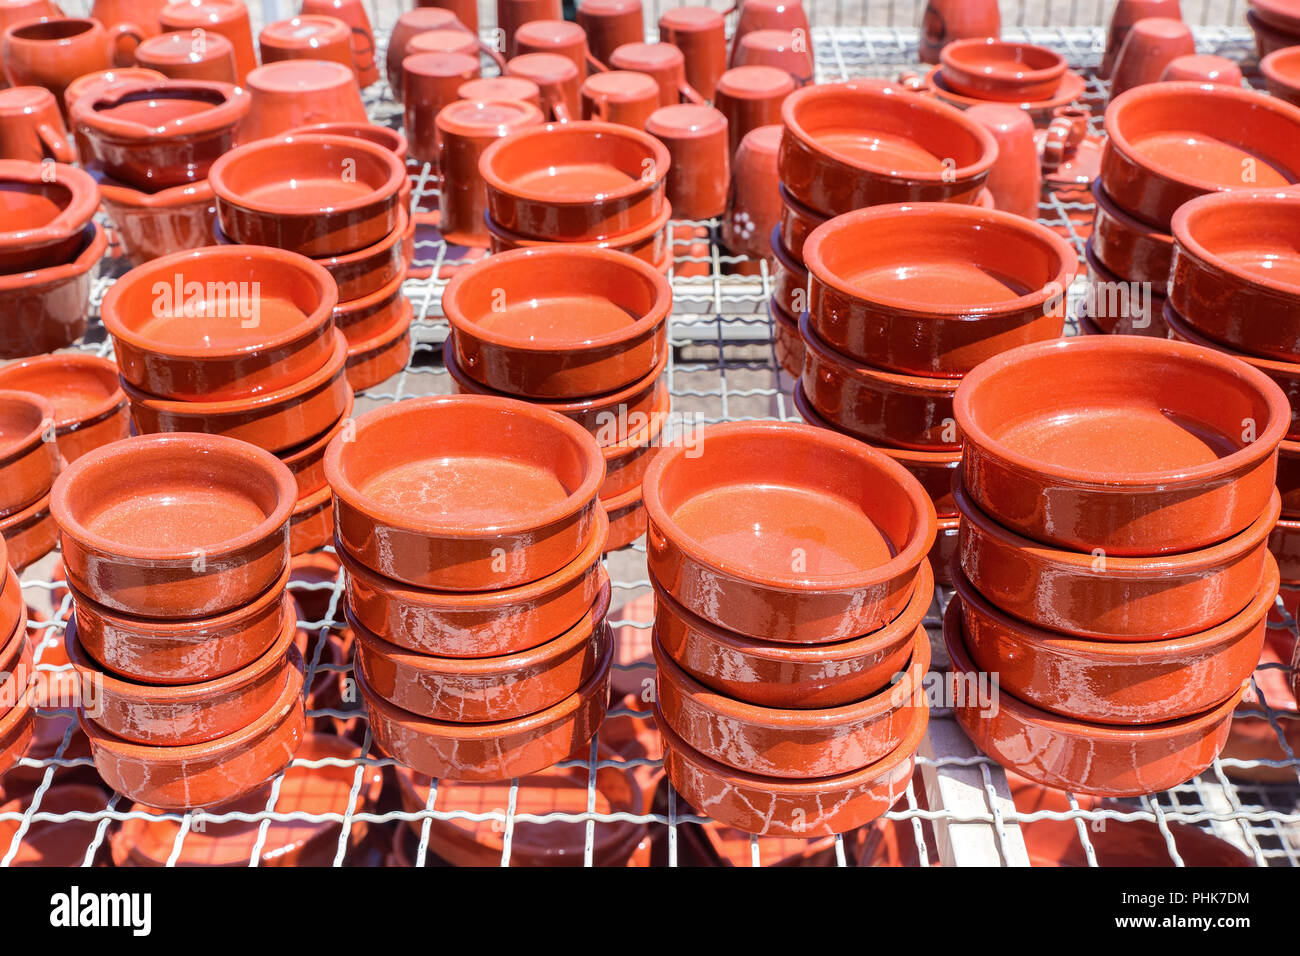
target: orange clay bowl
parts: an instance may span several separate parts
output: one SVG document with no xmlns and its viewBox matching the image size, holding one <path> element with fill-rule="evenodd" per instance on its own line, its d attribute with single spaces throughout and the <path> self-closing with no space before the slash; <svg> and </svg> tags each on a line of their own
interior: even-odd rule
<svg viewBox="0 0 1300 956">
<path fill-rule="evenodd" d="M 6 516 L 22 510 L 47 495 L 61 466 L 55 440 L 54 408 L 48 400 L 34 393 L 11 390 L 0 390 L 0 516 Z"/>
</svg>

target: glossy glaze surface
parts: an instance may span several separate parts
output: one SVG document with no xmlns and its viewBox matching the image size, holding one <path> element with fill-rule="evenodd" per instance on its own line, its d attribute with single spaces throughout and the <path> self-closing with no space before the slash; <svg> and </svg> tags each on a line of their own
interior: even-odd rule
<svg viewBox="0 0 1300 956">
<path fill-rule="evenodd" d="M 78 168 L 62 164 L 0 159 L 0 273 L 19 273 L 62 265 L 76 256 L 84 242 L 84 234 L 98 206 L 98 189 L 94 180 Z"/>
<path fill-rule="evenodd" d="M 682 51 L 685 64 L 686 81 L 706 100 L 713 100 L 718 81 L 727 67 L 727 43 L 724 14 L 705 6 L 681 6 L 661 12 L 658 24 L 660 42 L 670 43 Z"/>
<path fill-rule="evenodd" d="M 1092 254 L 1109 270 L 1125 281 L 1152 284 L 1154 290 L 1162 294 L 1167 287 L 1173 261 L 1174 243 L 1171 235 L 1136 219 L 1120 208 L 1107 196 L 1099 180 L 1093 180 L 1092 193 L 1096 206 L 1091 243 Z"/>
<path fill-rule="evenodd" d="M 340 64 L 327 61 L 297 60 L 273 63 L 251 70 L 243 84 L 253 98 L 249 114 L 237 131 L 237 141 L 242 144 L 277 135 L 298 127 L 326 122 L 348 121 L 362 123 L 368 120 L 353 70 Z"/>
<path fill-rule="evenodd" d="M 646 131 L 658 138 L 668 150 L 671 162 L 665 188 L 668 200 L 681 219 L 702 220 L 720 217 L 725 210 L 731 174 L 728 130 L 726 117 L 715 108 L 686 103 L 662 107 L 652 113 L 644 125 Z"/>
<path fill-rule="evenodd" d="M 946 45 L 940 54 L 943 74 L 948 84 L 958 92 L 978 98 L 1016 103 L 1045 99 L 1056 89 L 1068 66 L 1064 57 L 1049 48 L 1000 40 L 989 36 L 957 40 Z"/>
<path fill-rule="evenodd" d="M 116 366 L 112 360 L 84 353 L 61 353 L 41 356 L 11 363 L 0 368 L 0 388 L 33 392 L 49 400 L 54 409 L 57 449 L 65 462 L 70 463 L 97 447 L 127 436 L 129 425 L 126 398 L 119 385 Z"/>
<path fill-rule="evenodd" d="M 206 180 L 149 193 L 104 179 L 100 184 L 103 209 L 116 230 L 126 256 L 136 266 L 168 254 L 211 244 L 216 219 L 215 200 L 210 184 Z"/>
<path fill-rule="evenodd" d="M 135 57 L 140 66 L 154 70 L 172 79 L 213 81 L 236 84 L 239 80 L 234 48 L 228 39 L 214 31 L 207 34 L 202 45 L 195 44 L 189 32 L 173 31 L 148 38 L 136 48 Z"/>
<path fill-rule="evenodd" d="M 1190 27 L 1177 18 L 1152 17 L 1137 21 L 1130 29 L 1115 59 L 1110 78 L 1112 99 L 1133 88 L 1159 81 L 1167 67 L 1177 58 L 1195 53 L 1195 42 Z"/>
<path fill-rule="evenodd" d="M 719 78 L 713 99 L 715 107 L 728 119 L 730 147 L 733 154 L 745 135 L 752 130 L 763 126 L 782 125 L 781 109 L 785 99 L 795 88 L 795 81 L 788 73 L 774 67 L 751 66 L 729 69 Z"/>
<path fill-rule="evenodd" d="M 54 408 L 49 401 L 34 393 L 0 389 L 0 517 L 22 510 L 47 494 L 61 466 L 55 441 Z"/>
<path fill-rule="evenodd" d="M 62 17 L 57 15 L 40 16 L 6 25 L 0 48 L 6 77 L 10 86 L 42 86 L 60 100 L 66 87 L 76 78 L 93 71 L 110 68 L 113 64 L 114 41 L 99 21 L 91 18 Z"/>
<path fill-rule="evenodd" d="M 0 314 L 25 317 L 23 322 L 7 322 L 0 325 L 0 359 L 21 358 L 50 352 L 70 345 L 86 331 L 92 272 L 103 255 L 108 243 L 107 234 L 98 223 L 91 222 L 83 231 L 76 252 L 70 260 L 59 264 L 0 276 Z"/>
</svg>

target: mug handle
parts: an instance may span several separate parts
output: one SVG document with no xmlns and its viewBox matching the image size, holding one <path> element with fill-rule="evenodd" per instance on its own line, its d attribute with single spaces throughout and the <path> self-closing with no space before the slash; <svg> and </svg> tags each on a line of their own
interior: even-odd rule
<svg viewBox="0 0 1300 956">
<path fill-rule="evenodd" d="M 145 32 L 138 26 L 131 23 L 119 23 L 108 28 L 110 56 L 117 67 L 129 67 L 135 64 L 134 51 L 145 38 Z M 119 53 L 119 41 L 125 38 L 135 40 L 126 53 Z"/>
<path fill-rule="evenodd" d="M 572 114 L 562 96 L 557 94 L 554 101 L 551 105 L 551 109 L 555 116 L 557 121 L 561 123 L 570 122 L 573 118 Z"/>
<path fill-rule="evenodd" d="M 46 148 L 58 163 L 71 164 L 76 161 L 76 152 L 71 142 L 62 132 L 49 123 L 41 123 L 37 128 L 38 136 Z"/>
<path fill-rule="evenodd" d="M 706 100 L 692 87 L 684 79 L 678 86 L 679 95 L 682 99 L 691 104 L 700 106 L 707 105 Z"/>
</svg>

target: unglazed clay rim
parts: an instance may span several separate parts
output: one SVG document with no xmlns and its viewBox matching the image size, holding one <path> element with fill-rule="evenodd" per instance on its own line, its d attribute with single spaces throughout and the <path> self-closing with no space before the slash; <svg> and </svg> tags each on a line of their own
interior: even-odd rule
<svg viewBox="0 0 1300 956">
<path fill-rule="evenodd" d="M 1020 346 L 987 359 L 964 377 L 953 398 L 954 415 L 961 433 L 981 451 L 1026 474 L 1065 480 L 1098 488 L 1135 488 L 1145 486 L 1200 486 L 1209 480 L 1265 459 L 1291 427 L 1292 413 L 1286 397 L 1277 385 L 1262 372 L 1225 353 L 1175 341 L 1141 336 L 1074 336 Z M 1270 419 L 1253 443 L 1215 461 L 1174 472 L 1149 472 L 1120 475 L 1106 474 L 1036 461 L 1002 445 L 980 426 L 971 406 L 982 382 L 1000 373 L 1010 374 L 1017 366 L 1046 352 L 1066 349 L 1101 353 L 1119 364 L 1132 352 L 1169 356 L 1209 366 L 1236 377 L 1262 397 L 1270 412 Z"/>
<path fill-rule="evenodd" d="M 1177 310 L 1170 301 L 1166 299 L 1162 313 L 1162 318 L 1169 330 L 1178 337 L 1175 341 L 1181 340 L 1189 344 L 1219 352 L 1237 359 L 1245 364 L 1264 372 L 1300 379 L 1300 363 L 1291 363 L 1280 359 L 1258 356 L 1238 351 L 1234 347 L 1223 345 L 1210 339 L 1190 324 Z"/>
<path fill-rule="evenodd" d="M 278 494 L 275 508 L 256 527 L 203 550 L 210 560 L 218 561 L 225 555 L 243 550 L 274 536 L 288 521 L 297 497 L 296 483 L 287 467 L 269 452 L 243 441 L 219 435 L 177 432 L 132 437 L 101 446 L 78 458 L 64 469 L 54 484 L 50 498 L 51 511 L 61 533 L 71 538 L 85 549 L 128 559 L 173 562 L 179 559 L 177 549 L 126 546 L 121 542 L 99 535 L 84 526 L 68 506 L 69 486 L 79 480 L 99 482 L 110 466 L 123 460 L 133 460 L 139 448 L 174 446 L 175 453 L 200 452 L 205 456 L 220 456 L 239 464 L 247 471 L 260 471 L 276 485 Z M 82 480 L 82 475 L 92 469 L 99 473 Z"/>
<path fill-rule="evenodd" d="M 815 352 L 824 363 L 838 367 L 853 378 L 875 382 L 892 391 L 907 391 L 929 393 L 938 396 L 953 396 L 963 381 L 963 377 L 931 377 L 888 371 L 859 361 L 839 352 L 823 341 L 812 328 L 809 313 L 804 311 L 799 318 L 799 330 L 806 349 Z"/>
<path fill-rule="evenodd" d="M 1288 46 L 1274 51 L 1261 59 L 1259 63 L 1259 69 L 1267 81 L 1285 89 L 1300 93 L 1300 51 L 1293 46 Z M 1293 61 L 1288 64 L 1296 71 L 1288 75 L 1278 69 L 1278 64 L 1283 61 Z"/>
<path fill-rule="evenodd" d="M 7 274 L 0 274 L 0 292 L 6 292 L 34 287 L 48 286 L 78 277 L 89 272 L 97 266 L 108 245 L 107 232 L 93 219 L 83 230 L 83 235 L 90 232 L 90 238 L 72 261 L 48 267 Z"/>
<path fill-rule="evenodd" d="M 878 442 L 870 445 L 895 460 L 919 467 L 955 466 L 959 464 L 963 454 L 961 450 L 951 451 L 936 450 L 930 451 L 907 448 L 900 448 Z M 805 421 L 810 425 L 853 437 L 829 421 L 811 404 L 800 380 L 796 380 L 792 392 L 792 400 L 796 410 Z"/>
<path fill-rule="evenodd" d="M 24 390 L 17 385 L 4 382 L 4 372 L 11 370 L 16 372 L 34 367 L 40 369 L 47 366 L 61 375 L 68 373 L 69 366 L 74 370 L 71 374 L 78 375 L 87 370 L 102 382 L 110 380 L 116 383 L 116 389 L 100 403 L 78 411 L 75 416 L 64 418 L 55 418 L 56 430 L 63 431 L 108 415 L 124 405 L 127 400 L 118 380 L 117 368 L 113 361 L 100 356 L 76 352 L 57 352 L 16 361 L 0 368 L 0 388 Z"/>
<path fill-rule="evenodd" d="M 987 50 L 994 47 L 1020 49 L 1027 48 L 1048 54 L 1055 60 L 1052 66 L 1025 70 L 1015 75 L 1015 81 L 1022 86 L 1035 85 L 1063 77 L 1068 65 L 1067 60 L 1051 48 L 1031 43 L 1005 40 L 995 37 L 958 38 L 946 44 L 940 51 L 940 61 L 943 66 L 951 66 L 964 73 L 973 73 L 988 78 L 994 74 L 982 73 L 980 66 L 961 62 L 955 59 L 954 51 L 959 53 L 974 49 Z M 1014 84 L 996 80 L 988 85 L 1012 89 Z"/>
<path fill-rule="evenodd" d="M 604 476 L 604 460 L 592 435 L 577 423 L 563 416 L 518 400 L 476 395 L 468 396 L 442 395 L 396 402 L 371 411 L 356 419 L 355 434 L 349 445 L 361 442 L 364 433 L 373 423 L 408 414 L 419 416 L 441 407 L 470 407 L 532 418 L 538 424 L 560 431 L 574 443 L 575 449 L 586 462 L 586 473 L 578 487 L 560 502 L 535 512 L 527 520 L 484 527 L 467 528 L 462 525 L 433 522 L 408 513 L 378 508 L 348 479 L 343 461 L 348 446 L 334 440 L 326 450 L 324 461 L 328 483 L 336 497 L 361 514 L 380 524 L 415 533 L 460 539 L 474 539 L 525 533 L 576 516 L 595 500 Z"/>
<path fill-rule="evenodd" d="M 74 238 L 83 233 L 99 207 L 99 189 L 94 179 L 79 167 L 58 163 L 35 163 L 6 159 L 0 161 L 0 181 L 13 183 L 63 186 L 69 194 L 69 201 L 55 216 L 40 225 L 0 232 L 0 247 L 15 247 L 17 251 L 34 251 L 33 247 Z M 47 169 L 53 169 L 56 178 L 50 181 L 44 178 Z"/>
<path fill-rule="evenodd" d="M 162 142 L 213 133 L 232 128 L 248 113 L 251 102 L 250 94 L 238 85 L 216 81 L 167 79 L 158 83 L 136 79 L 114 84 L 100 91 L 90 90 L 77 99 L 68 112 L 73 125 L 97 134 L 135 145 L 147 142 Z M 160 93 L 163 100 L 172 100 L 171 93 L 197 92 L 221 94 L 225 99 L 203 111 L 174 119 L 156 127 L 99 113 L 94 107 L 105 103 L 111 108 L 121 104 L 123 99 L 137 94 Z"/>
<path fill-rule="evenodd" d="M 55 421 L 53 406 L 47 398 L 37 393 L 14 389 L 0 389 L 0 404 L 9 403 L 28 406 L 40 414 L 40 420 L 32 430 L 14 439 L 5 446 L 0 446 L 0 469 L 4 469 L 16 461 L 26 456 L 43 443 L 47 430 L 53 426 Z M 0 559 L 4 555 L 0 551 Z"/>
<path fill-rule="evenodd" d="M 1194 261 L 1198 267 L 1208 266 L 1250 287 L 1265 289 L 1300 300 L 1300 284 L 1281 281 L 1257 274 L 1246 274 L 1203 245 L 1196 237 L 1196 231 L 1201 215 L 1212 215 L 1220 207 L 1227 206 L 1229 214 L 1234 211 L 1241 215 L 1241 232 L 1249 234 L 1251 223 L 1250 214 L 1253 209 L 1265 206 L 1289 208 L 1292 216 L 1300 220 L 1300 193 L 1266 190 L 1254 191 L 1234 190 L 1209 194 L 1190 201 L 1179 207 L 1172 217 L 1172 233 L 1181 253 Z"/>
<path fill-rule="evenodd" d="M 891 477 L 912 503 L 917 527 L 910 539 L 888 561 L 874 567 L 841 575 L 805 576 L 756 572 L 717 555 L 685 533 L 673 519 L 659 494 L 663 473 L 685 454 L 686 448 L 680 444 L 662 447 L 647 468 L 640 490 L 650 520 L 675 547 L 703 566 L 720 570 L 727 575 L 759 586 L 808 593 L 864 587 L 890 580 L 909 569 L 915 569 L 928 554 L 935 535 L 935 518 L 933 504 L 918 481 L 900 464 L 862 442 L 833 431 L 799 423 L 763 421 L 743 421 L 712 425 L 694 433 L 699 442 L 707 442 L 709 438 L 753 435 L 784 436 L 786 440 L 815 454 L 817 445 L 828 446 L 850 457 L 869 461 Z"/>
<path fill-rule="evenodd" d="M 1077 270 L 1078 256 L 1072 244 L 1044 225 L 1008 212 L 955 203 L 931 204 L 904 203 L 858 209 L 825 221 L 806 238 L 802 249 L 805 268 L 820 282 L 847 297 L 911 315 L 941 316 L 948 320 L 978 321 L 988 316 L 1021 311 L 1065 295 Z M 973 227 L 972 231 L 986 242 L 996 237 L 982 234 L 980 227 L 996 225 L 1021 235 L 1054 252 L 1058 263 L 1053 277 L 1037 290 L 1020 296 L 981 306 L 941 305 L 877 295 L 866 295 L 828 269 L 823 261 L 822 247 L 844 241 L 843 233 L 877 222 L 918 220 L 923 225 L 937 214 L 948 218 L 940 227 L 951 233 Z"/>
</svg>

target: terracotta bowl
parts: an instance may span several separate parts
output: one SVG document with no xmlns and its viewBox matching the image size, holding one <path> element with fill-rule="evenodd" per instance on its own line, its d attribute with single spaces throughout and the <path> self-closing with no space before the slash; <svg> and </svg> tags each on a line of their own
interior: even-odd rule
<svg viewBox="0 0 1300 956">
<path fill-rule="evenodd" d="M 207 179 L 153 192 L 144 192 L 105 178 L 99 184 L 104 211 L 113 225 L 123 252 L 133 265 L 140 265 L 167 254 L 209 245 L 216 219 L 215 198 Z"/>
<path fill-rule="evenodd" d="M 1106 110 L 1107 143 L 1102 155 L 1101 185 L 1116 204 L 1140 219 L 1165 231 L 1179 206 L 1203 194 L 1251 185 L 1260 188 L 1286 187 L 1300 180 L 1300 167 L 1287 146 L 1300 136 L 1300 108 L 1251 90 L 1206 84 L 1163 82 L 1136 87 L 1116 98 Z M 1243 170 L 1253 170 L 1252 180 L 1244 180 Z"/>
<path fill-rule="evenodd" d="M 786 129 L 779 156 L 780 179 L 794 198 L 827 217 L 865 206 L 899 202 L 932 201 L 975 202 L 996 157 L 996 142 L 984 128 L 964 117 L 960 111 L 935 100 L 872 81 L 810 85 L 787 96 L 781 108 Z"/>
<path fill-rule="evenodd" d="M 600 500 L 601 508 L 607 515 L 610 529 L 605 548 L 606 553 L 627 547 L 647 533 L 647 517 L 641 488 L 635 488 L 615 497 Z"/>
<path fill-rule="evenodd" d="M 956 40 L 946 45 L 939 54 L 944 78 L 949 86 L 957 92 L 982 99 L 1019 103 L 1047 99 L 1055 92 L 1066 71 L 1067 63 L 1064 57 L 1050 48 L 986 37 Z"/>
<path fill-rule="evenodd" d="M 23 316 L 23 322 L 5 322 L 0 325 L 0 359 L 19 358 L 50 352 L 70 345 L 85 333 L 93 273 L 107 249 L 108 236 L 99 224 L 93 222 L 82 232 L 76 253 L 70 260 L 40 268 L 0 275 L 0 316 Z"/>
<path fill-rule="evenodd" d="M 1164 295 L 1172 268 L 1174 244 L 1172 235 L 1137 220 L 1119 207 L 1107 196 L 1099 179 L 1092 182 L 1092 193 L 1096 207 L 1091 244 L 1092 253 L 1109 270 L 1128 282 L 1151 283 L 1156 293 Z"/>
<path fill-rule="evenodd" d="M 52 551 L 58 543 L 58 528 L 51 516 L 50 509 L 50 497 L 48 493 L 22 509 L 0 519 L 0 536 L 7 542 L 8 560 L 9 566 L 16 572 L 20 573 Z"/>
<path fill-rule="evenodd" d="M 273 246 L 316 258 L 352 253 L 378 243 L 394 231 L 398 223 L 398 196 L 406 177 L 405 165 L 387 148 L 355 137 L 306 134 L 274 137 L 244 144 L 221 157 L 209 171 L 222 231 L 237 242 Z"/>
<path fill-rule="evenodd" d="M 429 776 L 459 780 L 490 781 L 521 777 L 554 765 L 591 738 L 606 714 L 614 653 L 612 635 L 607 635 L 600 659 L 585 683 L 574 693 L 549 708 L 516 720 L 468 724 L 433 720 L 398 709 L 381 698 L 371 689 L 364 660 L 359 658 L 354 679 L 368 710 L 371 731 L 377 746 L 402 765 Z"/>
<path fill-rule="evenodd" d="M 977 747 L 1004 766 L 1046 786 L 1080 793 L 1107 796 L 1137 796 L 1169 789 L 1192 778 L 1209 766 L 1222 748 L 1227 737 L 1232 713 L 1244 691 L 1240 687 L 1227 701 L 1206 712 L 1187 718 L 1133 727 L 1089 723 L 1049 714 L 1002 691 L 995 706 L 983 710 L 979 701 L 961 698 L 954 708 L 955 717 Z M 957 601 L 951 604 L 945 620 L 944 638 L 956 679 L 975 680 L 979 673 L 963 642 Z"/>
<path fill-rule="evenodd" d="M 0 390 L 0 516 L 8 515 L 27 507 L 47 495 L 60 467 L 59 457 L 55 440 L 54 410 L 51 403 L 41 396 L 28 392 Z"/>
<path fill-rule="evenodd" d="M 83 245 L 86 229 L 98 208 L 99 192 L 95 181 L 83 171 L 73 166 L 0 159 L 0 272 L 12 273 L 60 266 L 73 259 Z"/>
<path fill-rule="evenodd" d="M 291 473 L 270 453 L 220 435 L 146 435 L 114 443 L 75 461 L 60 474 L 51 497 L 51 510 L 61 532 L 64 568 L 69 584 L 82 594 L 113 610 L 140 616 L 188 618 L 219 615 L 253 601 L 279 581 L 287 565 L 287 522 L 297 493 Z"/>
<path fill-rule="evenodd" d="M 934 540 L 934 510 L 919 483 L 886 456 L 847 437 L 804 425 L 757 422 L 719 425 L 697 432 L 693 445 L 661 448 L 642 482 L 649 519 L 648 560 L 650 572 L 680 604 L 711 623 L 744 636 L 781 643 L 816 644 L 855 638 L 881 627 L 898 615 L 911 598 L 920 563 Z"/>
<path fill-rule="evenodd" d="M 289 764 L 307 732 L 302 694 L 302 660 L 295 650 L 289 652 L 288 678 L 271 706 L 235 732 L 201 743 L 182 746 L 152 746 L 127 742 L 115 737 L 82 716 L 78 724 L 89 739 L 96 769 L 107 784 L 129 799 L 154 808 L 166 810 L 189 810 L 227 803 L 259 789 Z"/>
<path fill-rule="evenodd" d="M 323 60 L 292 60 L 271 63 L 250 70 L 243 83 L 254 100 L 247 119 L 237 129 L 237 142 L 246 145 L 261 139 L 281 135 L 291 129 L 323 122 L 345 121 L 366 122 L 367 117 L 354 70 L 341 64 Z"/>
<path fill-rule="evenodd" d="M 1089 283 L 1087 294 L 1079 309 L 1081 324 L 1086 330 L 1088 322 L 1101 334 L 1133 335 L 1163 339 L 1168 337 L 1168 331 L 1163 322 L 1162 316 L 1166 301 L 1166 282 L 1156 285 L 1127 280 L 1111 271 L 1098 259 L 1090 236 L 1085 245 L 1085 259 Z"/>
<path fill-rule="evenodd" d="M 1268 510 L 1273 490 L 1277 444 L 1291 427 L 1291 411 L 1281 390 L 1261 372 L 1220 353 L 1183 343 L 1129 336 L 1086 336 L 1022 347 L 990 360 L 963 379 L 953 406 L 964 441 L 962 480 L 973 503 L 1006 528 L 1045 544 L 1088 552 L 1098 548 L 1113 556 L 1166 554 L 1206 547 L 1240 533 Z M 1254 425 L 1254 442 L 1242 441 L 1248 421 Z"/>
<path fill-rule="evenodd" d="M 1012 347 L 1060 337 L 1064 326 L 1065 296 L 1079 264 L 1074 247 L 1051 229 L 1013 214 L 947 203 L 864 208 L 836 217 L 816 229 L 803 247 L 803 258 L 811 275 L 808 310 L 810 327 L 823 342 L 845 355 L 884 369 L 925 376 L 950 377 L 965 373 L 985 359 Z"/>
<path fill-rule="evenodd" d="M 1261 60 L 1259 65 L 1270 94 L 1293 105 L 1300 106 L 1300 51 L 1294 45 L 1270 53 Z"/>
<path fill-rule="evenodd" d="M 1150 641 L 1186 636 L 1218 626 L 1239 613 L 1257 593 L 1264 575 L 1267 537 L 1280 513 L 1280 498 L 1275 489 L 1253 523 L 1234 537 L 1201 549 L 1152 557 L 1118 557 L 1099 549 L 1093 552 L 1058 550 L 1007 530 L 978 508 L 959 487 L 953 492 L 962 517 L 959 546 L 960 565 L 973 585 L 988 601 L 1022 621 L 1069 635 L 1111 641 Z"/>
<path fill-rule="evenodd" d="M 612 237 L 644 226 L 660 214 L 664 201 L 664 185 L 670 163 L 667 149 L 654 137 L 626 126 L 590 121 L 548 124 L 517 131 L 488 145 L 480 158 L 479 169 L 486 185 L 488 215 L 504 228 L 524 236 L 559 241 L 590 240 Z"/>
<path fill-rule="evenodd" d="M 653 266 L 660 272 L 666 274 L 673 263 L 673 251 L 670 244 L 667 227 L 673 216 L 671 204 L 666 198 L 659 214 L 639 228 L 604 239 L 566 243 L 570 245 L 602 248 L 629 254 Z M 506 229 L 485 214 L 484 223 L 487 232 L 490 252 L 497 253 L 520 249 L 553 245 L 549 240 L 528 238 Z"/>
<path fill-rule="evenodd" d="M 356 392 L 370 389 L 401 373 L 409 365 L 413 350 L 410 328 L 414 319 L 414 308 L 403 296 L 398 302 L 398 309 L 389 326 L 373 335 L 350 344 L 347 362 L 347 381 Z"/>
<path fill-rule="evenodd" d="M 958 568 L 951 571 L 959 606 L 960 626 L 967 651 L 981 671 L 997 675 L 1001 689 L 1034 706 L 1065 717 L 1104 724 L 1129 725 L 1153 724 L 1189 717 L 1214 707 L 1236 694 L 1255 669 L 1263 647 L 1267 615 L 1277 594 L 1277 564 L 1266 556 L 1264 575 L 1248 605 L 1222 625 L 1180 638 L 1150 642 L 1087 641 L 1031 627 L 999 611 L 982 596 Z"/>
<path fill-rule="evenodd" d="M 277 456 L 289 469 L 294 478 L 300 498 L 318 491 L 327 485 L 324 467 L 324 455 L 330 441 L 343 431 L 352 415 L 354 404 L 354 396 L 349 389 L 342 414 L 337 421 L 327 429 L 300 445 L 279 452 Z"/>
<path fill-rule="evenodd" d="M 350 440 L 335 439 L 326 452 L 326 475 L 335 492 L 339 542 L 355 559 L 381 574 L 418 587 L 462 591 L 483 591 L 522 585 L 558 571 L 582 553 L 595 528 L 596 493 L 603 479 L 603 460 L 594 438 L 577 424 L 554 413 L 511 400 L 477 396 L 428 397 L 394 404 L 359 417 Z"/>
<path fill-rule="evenodd" d="M 768 301 L 768 311 L 772 326 L 774 356 L 783 371 L 797 382 L 802 372 L 805 351 L 803 342 L 799 332 L 798 320 L 784 310 L 774 297 Z"/>
<path fill-rule="evenodd" d="M 287 135 L 314 134 L 336 135 L 362 139 L 383 147 L 393 153 L 399 160 L 406 161 L 408 154 L 408 140 L 400 130 L 368 122 L 338 121 L 318 123 L 289 130 Z"/>
<path fill-rule="evenodd" d="M 1279 446 L 1277 486 L 1282 499 L 1282 517 L 1294 517 L 1300 515 L 1300 441 L 1292 440 L 1284 440 Z"/>
</svg>

